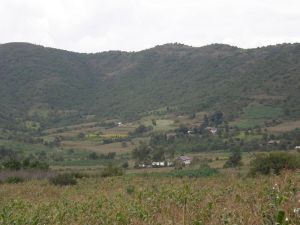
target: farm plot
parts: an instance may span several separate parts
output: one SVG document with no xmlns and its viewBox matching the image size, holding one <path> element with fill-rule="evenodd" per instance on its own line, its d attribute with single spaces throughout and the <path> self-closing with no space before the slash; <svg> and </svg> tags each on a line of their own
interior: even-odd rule
<svg viewBox="0 0 300 225">
<path fill-rule="evenodd" d="M 252 128 L 256 126 L 263 126 L 266 121 L 274 119 L 279 118 L 283 113 L 282 109 L 274 107 L 256 104 L 246 107 L 243 112 L 239 119 L 230 124 L 235 125 L 241 128 Z"/>
<path fill-rule="evenodd" d="M 210 225 L 231 224 L 250 224 L 254 225 L 267 224 L 274 224 L 278 221 L 288 221 L 290 225 L 300 224 L 300 217 L 298 213 L 300 180 L 299 172 L 284 173 L 280 176 L 249 178 L 239 178 L 226 174 L 210 178 L 179 178 L 130 176 L 106 178 L 91 178 L 81 179 L 76 186 L 60 187 L 50 185 L 47 181 L 35 181 L 19 184 L 6 184 L 0 185 L 0 210 L 1 214 L 0 224 L 14 224 L 18 225 L 29 224 L 47 224 L 74 225 L 85 224 L 89 225 L 112 224 L 122 225 L 127 224 L 139 225 L 148 224 L 171 224 L 178 225 L 183 224 L 187 225 L 204 224 Z"/>
</svg>

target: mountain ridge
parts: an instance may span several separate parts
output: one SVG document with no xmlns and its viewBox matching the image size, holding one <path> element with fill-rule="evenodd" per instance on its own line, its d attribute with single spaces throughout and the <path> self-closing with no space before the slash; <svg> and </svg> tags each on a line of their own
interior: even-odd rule
<svg viewBox="0 0 300 225">
<path fill-rule="evenodd" d="M 288 108 L 291 117 L 299 117 L 300 108 L 299 106 L 300 44 L 283 44 L 251 49 L 244 49 L 222 44 L 214 44 L 201 47 L 193 47 L 181 44 L 167 44 L 136 52 L 112 51 L 97 53 L 78 53 L 30 44 L 23 43 L 9 43 L 0 45 L 0 103 L 5 109 L 1 109 L 2 121 L 7 121 L 7 111 L 11 113 L 8 117 L 15 119 L 39 121 L 46 126 L 64 120 L 73 122 L 88 114 L 93 114 L 101 118 L 124 117 L 130 119 L 148 111 L 155 110 L 164 107 L 175 108 L 179 111 L 190 112 L 205 110 L 221 110 L 233 117 L 245 107 L 251 103 L 256 102 Z M 280 99 L 275 100 L 271 97 L 280 94 Z M 254 96 L 270 96 L 262 100 Z"/>
<path fill-rule="evenodd" d="M 145 51 L 157 48 L 174 47 L 180 47 L 197 49 L 213 47 L 225 47 L 238 49 L 243 50 L 251 50 L 268 48 L 272 47 L 298 45 L 300 44 L 300 42 L 294 42 L 292 43 L 286 42 L 275 44 L 271 44 L 262 46 L 247 48 L 240 47 L 228 44 L 218 43 L 213 43 L 205 45 L 199 46 L 197 46 L 189 45 L 177 42 L 170 42 L 168 43 L 155 45 L 154 47 L 147 48 L 140 50 L 135 51 L 117 50 L 108 50 L 96 52 L 78 52 L 74 50 L 68 50 L 54 47 L 46 46 L 40 44 L 36 44 L 29 42 L 9 42 L 5 43 L 0 43 L 0 46 L 13 46 L 11 45 L 18 46 L 16 45 L 22 46 L 20 45 L 31 47 L 40 47 L 48 49 L 63 51 L 65 51 L 71 53 L 83 54 L 88 55 L 92 55 L 111 52 L 133 53 L 136 53 Z"/>
</svg>

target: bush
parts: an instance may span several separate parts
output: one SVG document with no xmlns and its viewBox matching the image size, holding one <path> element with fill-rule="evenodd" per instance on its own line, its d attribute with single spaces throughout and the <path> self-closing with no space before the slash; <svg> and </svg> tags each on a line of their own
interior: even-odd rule
<svg viewBox="0 0 300 225">
<path fill-rule="evenodd" d="M 43 162 L 35 160 L 36 161 L 32 161 L 29 166 L 29 168 L 25 168 L 24 166 L 24 169 L 34 169 L 43 170 L 45 171 L 49 169 L 49 165 L 45 162 Z"/>
<path fill-rule="evenodd" d="M 45 171 L 49 169 L 49 165 L 45 162 L 36 160 L 32 161 L 28 158 L 27 158 L 22 161 L 22 162 L 16 159 L 10 159 L 2 163 L 3 167 L 3 168 L 14 171 L 17 171 L 22 169 L 26 170 L 30 169 L 30 170 L 34 169 L 41 170 L 45 170 Z"/>
<path fill-rule="evenodd" d="M 111 152 L 107 154 L 100 154 L 99 159 L 110 160 L 114 159 L 116 156 L 116 152 Z"/>
<path fill-rule="evenodd" d="M 262 154 L 256 155 L 255 159 L 251 161 L 250 166 L 251 164 L 250 175 L 254 175 L 258 173 L 262 174 L 267 175 L 273 172 L 273 173 L 277 175 L 280 174 L 281 170 L 286 169 L 295 170 L 293 169 L 300 168 L 299 157 L 289 153 L 279 152 L 272 152 L 274 153 L 266 154 Z"/>
<path fill-rule="evenodd" d="M 133 132 L 130 132 L 130 135 L 136 136 L 134 135 L 140 135 L 149 131 L 153 130 L 153 127 L 151 126 L 140 125 L 140 126 L 136 128 Z"/>
<path fill-rule="evenodd" d="M 133 194 L 135 190 L 135 186 L 131 185 L 127 186 L 126 190 L 128 194 Z"/>
<path fill-rule="evenodd" d="M 88 156 L 89 159 L 93 160 L 97 160 L 98 158 L 98 156 L 95 152 L 91 152 Z"/>
<path fill-rule="evenodd" d="M 9 177 L 3 181 L 6 183 L 14 184 L 24 182 L 24 179 L 22 177 L 12 176 L 14 177 Z"/>
<path fill-rule="evenodd" d="M 63 173 L 65 174 L 59 174 L 49 179 L 50 183 L 54 184 L 55 185 L 63 186 L 68 185 L 76 185 L 77 183 L 76 179 L 72 174 L 68 173 Z"/>
<path fill-rule="evenodd" d="M 124 173 L 122 169 L 123 168 L 112 166 L 111 164 L 103 170 L 101 174 L 102 177 L 119 176 L 122 176 Z"/>
<path fill-rule="evenodd" d="M 15 159 L 10 159 L 7 161 L 3 162 L 3 166 L 5 169 L 14 170 L 16 171 L 21 169 L 22 167 L 22 166 L 21 162 Z"/>
<path fill-rule="evenodd" d="M 74 178 L 79 179 L 85 178 L 89 178 L 91 176 L 87 173 L 77 172 L 72 172 L 71 174 Z"/>
<path fill-rule="evenodd" d="M 176 131 L 176 132 L 184 134 L 187 134 L 189 129 L 186 125 L 181 124 L 177 130 Z"/>
<path fill-rule="evenodd" d="M 224 168 L 234 168 L 242 165 L 242 161 L 241 163 L 242 158 L 241 154 L 239 150 L 236 150 L 236 152 L 235 150 L 226 162 L 225 161 Z"/>
<path fill-rule="evenodd" d="M 127 169 L 129 167 L 129 163 L 128 162 L 124 162 L 122 165 L 122 168 Z"/>
<path fill-rule="evenodd" d="M 123 141 L 121 143 L 121 147 L 124 148 L 128 147 L 128 146 L 127 142 Z"/>
</svg>

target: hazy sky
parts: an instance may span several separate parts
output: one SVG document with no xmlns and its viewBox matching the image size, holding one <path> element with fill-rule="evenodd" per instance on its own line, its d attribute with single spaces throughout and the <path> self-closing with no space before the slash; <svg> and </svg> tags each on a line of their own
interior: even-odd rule
<svg viewBox="0 0 300 225">
<path fill-rule="evenodd" d="M 81 52 L 96 52 L 108 50 L 119 50 L 136 51 L 166 43 L 177 42 L 195 46 L 200 46 L 212 43 L 224 43 L 246 48 L 286 42 L 300 42 L 300 0 L 0 0 L 0 43 L 20 41 L 33 43 L 58 48 Z"/>
</svg>

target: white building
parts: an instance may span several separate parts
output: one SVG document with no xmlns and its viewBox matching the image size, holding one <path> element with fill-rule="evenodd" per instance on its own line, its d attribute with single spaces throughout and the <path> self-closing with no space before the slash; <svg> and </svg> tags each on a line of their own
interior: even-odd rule
<svg viewBox="0 0 300 225">
<path fill-rule="evenodd" d="M 216 134 L 218 130 L 217 128 L 213 127 L 207 127 L 206 130 L 207 130 L 212 134 Z"/>
<path fill-rule="evenodd" d="M 181 156 L 176 159 L 176 160 L 181 162 L 185 165 L 190 165 L 192 160 L 192 158 L 187 156 Z"/>
<path fill-rule="evenodd" d="M 159 161 L 155 162 L 152 162 L 152 166 L 155 167 L 164 167 L 165 166 L 165 162 L 163 161 L 159 162 Z"/>
</svg>

